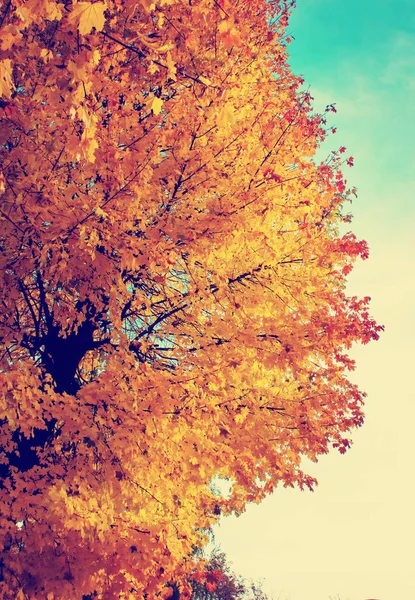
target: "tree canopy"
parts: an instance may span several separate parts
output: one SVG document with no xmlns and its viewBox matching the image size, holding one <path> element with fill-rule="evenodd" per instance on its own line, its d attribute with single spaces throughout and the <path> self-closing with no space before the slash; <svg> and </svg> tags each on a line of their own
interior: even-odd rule
<svg viewBox="0 0 415 600">
<path fill-rule="evenodd" d="M 169 582 L 178 582 L 182 598 L 192 593 L 186 582 L 197 567 L 194 550 L 205 545 L 206 533 L 222 514 L 241 513 L 249 502 L 258 502 L 278 485 L 312 487 L 315 481 L 300 469 L 302 456 L 315 460 L 334 446 L 343 453 L 350 444 L 350 430 L 363 422 L 363 393 L 348 379 L 350 345 L 378 337 L 379 328 L 368 314 L 368 298 L 347 297 L 344 283 L 356 258 L 368 256 L 366 243 L 339 229 L 350 220 L 345 206 L 351 197 L 343 173 L 343 147 L 319 164 L 312 157 L 330 131 L 324 115 L 313 113 L 311 97 L 289 67 L 286 50 L 289 3 L 281 0 L 110 0 L 91 2 L 42 0 L 9 0 L 0 7 L 0 221 L 0 343 L 0 595 L 4 598 L 156 598 L 170 595 Z M 220 479 L 229 482 L 229 495 L 218 492 Z"/>
<path fill-rule="evenodd" d="M 268 600 L 267 596 L 262 589 L 261 584 L 246 581 L 242 577 L 235 574 L 230 565 L 227 556 L 218 548 L 214 548 L 206 562 L 206 566 L 202 572 L 195 573 L 191 582 L 192 590 L 191 600 Z"/>
</svg>

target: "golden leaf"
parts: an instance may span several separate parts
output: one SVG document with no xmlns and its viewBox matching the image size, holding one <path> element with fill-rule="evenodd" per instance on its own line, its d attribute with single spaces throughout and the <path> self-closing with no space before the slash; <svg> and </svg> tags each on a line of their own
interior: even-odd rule
<svg viewBox="0 0 415 600">
<path fill-rule="evenodd" d="M 68 22 L 75 25 L 78 29 L 81 35 L 86 35 L 90 33 L 94 27 L 98 33 L 102 31 L 105 23 L 104 13 L 107 7 L 107 2 L 97 2 L 93 3 L 89 2 L 78 2 L 73 8 L 68 18 Z"/>
<path fill-rule="evenodd" d="M 13 67 L 10 59 L 5 59 L 0 62 L 0 97 L 2 96 L 10 99 L 12 92 L 14 88 L 14 84 L 12 78 L 12 73 Z"/>
<path fill-rule="evenodd" d="M 149 109 L 153 111 L 154 115 L 159 115 L 163 106 L 163 102 L 161 98 L 154 96 L 152 97 L 151 97 L 148 103 Z"/>
<path fill-rule="evenodd" d="M 167 59 L 168 77 L 176 82 L 177 78 L 176 76 L 177 70 L 175 63 L 172 58 L 170 51 L 167 54 Z"/>
</svg>

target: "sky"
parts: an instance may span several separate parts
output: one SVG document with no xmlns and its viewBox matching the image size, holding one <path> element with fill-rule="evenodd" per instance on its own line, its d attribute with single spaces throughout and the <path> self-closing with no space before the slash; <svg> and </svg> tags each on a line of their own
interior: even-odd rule
<svg viewBox="0 0 415 600">
<path fill-rule="evenodd" d="M 415 0 L 299 0 L 290 22 L 289 32 L 296 39 L 290 44 L 291 63 L 294 73 L 303 75 L 319 110 L 335 101 L 338 112 L 331 116 L 330 124 L 338 128 L 326 145 L 327 153 L 344 145 L 355 160 L 355 167 L 347 171 L 349 184 L 358 188 L 359 197 L 352 206 L 354 218 L 351 228 L 357 236 L 368 241 L 371 252 L 369 260 L 360 263 L 349 277 L 349 295 L 372 296 L 371 313 L 386 329 L 380 340 L 352 351 L 358 366 L 352 377 L 367 394 L 365 425 L 354 433 L 354 446 L 343 456 L 334 451 L 316 464 L 308 463 L 308 472 L 320 481 L 315 492 L 279 488 L 261 504 L 250 506 L 243 515 L 222 520 L 215 532 L 216 542 L 227 554 L 236 572 L 248 578 L 263 579 L 264 588 L 274 600 L 409 600 L 415 597 L 415 300 Z"/>
</svg>

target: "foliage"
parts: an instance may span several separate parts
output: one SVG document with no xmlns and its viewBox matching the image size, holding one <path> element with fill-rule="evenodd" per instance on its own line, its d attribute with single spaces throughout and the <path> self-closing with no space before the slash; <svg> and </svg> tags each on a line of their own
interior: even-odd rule
<svg viewBox="0 0 415 600">
<path fill-rule="evenodd" d="M 322 164 L 313 163 L 314 152 L 328 132 L 324 116 L 312 114 L 311 99 L 287 65 L 285 32 L 289 7 L 283 0 L 110 0 L 98 1 L 12 0 L 2 4 L 0 15 L 1 222 L 0 237 L 1 277 L 0 454 L 0 595 L 4 598 L 153 598 L 170 593 L 169 581 L 181 581 L 181 597 L 192 593 L 185 582 L 195 568 L 192 552 L 205 543 L 205 533 L 221 514 L 240 513 L 248 502 L 259 501 L 278 484 L 312 487 L 315 481 L 300 469 L 303 455 L 314 460 L 333 446 L 343 452 L 349 445 L 348 431 L 362 424 L 362 393 L 346 377 L 353 364 L 346 354 L 352 343 L 377 337 L 379 329 L 367 314 L 368 299 L 347 298 L 344 280 L 357 256 L 367 257 L 367 245 L 339 232 L 344 204 L 350 198 L 341 169 L 343 147 Z M 231 483 L 230 497 L 215 492 L 214 483 L 219 477 Z"/>
<path fill-rule="evenodd" d="M 241 577 L 237 577 L 232 571 L 228 563 L 226 555 L 218 549 L 214 550 L 209 558 L 208 564 L 204 570 L 193 574 L 191 582 L 192 592 L 191 600 L 241 600 L 246 597 L 247 587 Z"/>
</svg>

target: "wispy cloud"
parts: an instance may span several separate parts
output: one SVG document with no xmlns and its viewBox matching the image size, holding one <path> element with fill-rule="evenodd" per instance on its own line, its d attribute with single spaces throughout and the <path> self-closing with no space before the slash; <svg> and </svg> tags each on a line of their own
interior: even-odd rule
<svg viewBox="0 0 415 600">
<path fill-rule="evenodd" d="M 415 89 L 415 36 L 405 31 L 397 31 L 393 36 L 391 42 L 388 46 L 388 58 L 380 81 L 387 86 L 400 86 L 403 88 L 407 88 L 413 92 Z"/>
</svg>

